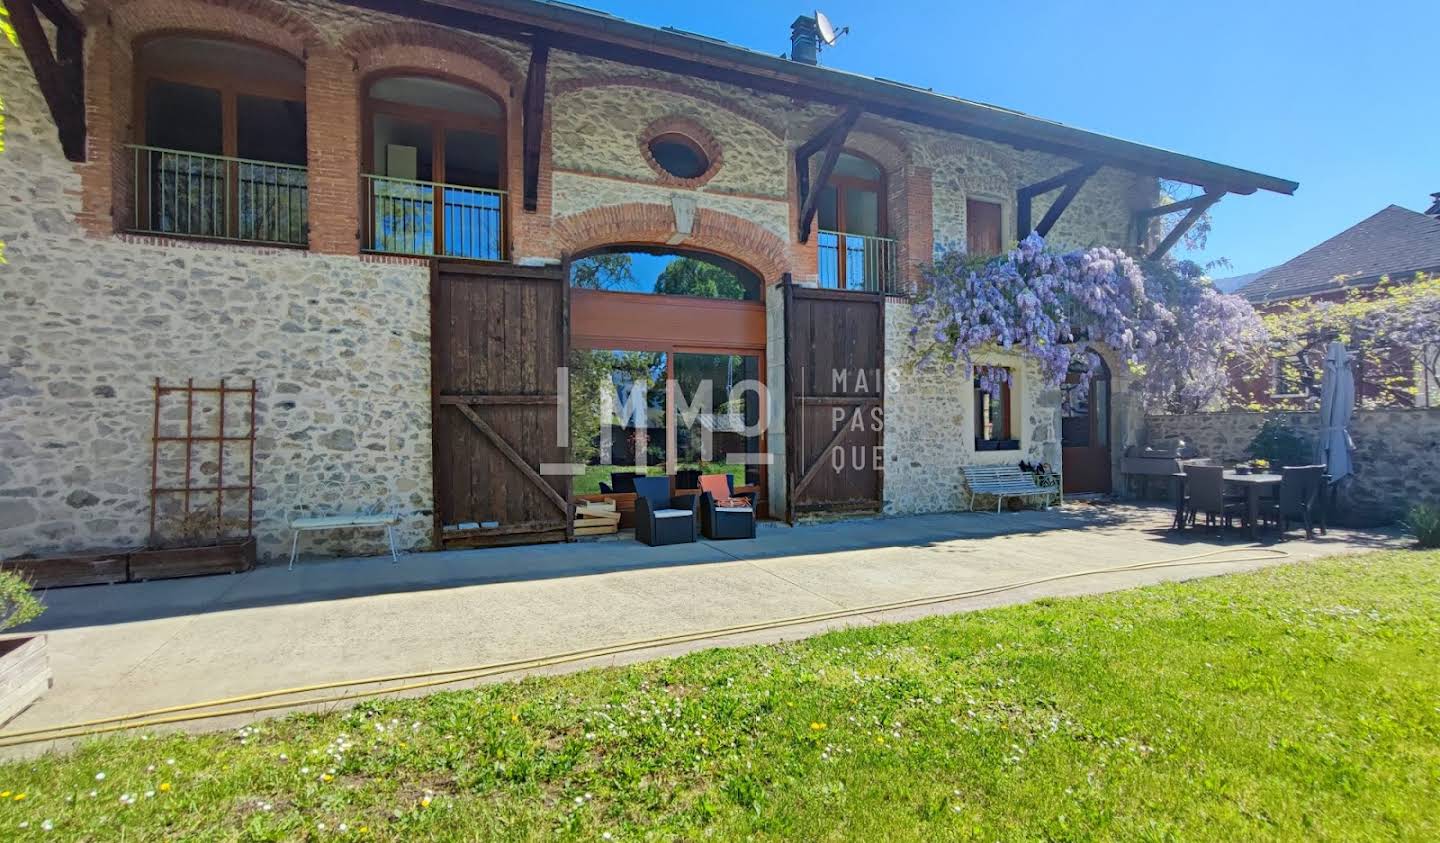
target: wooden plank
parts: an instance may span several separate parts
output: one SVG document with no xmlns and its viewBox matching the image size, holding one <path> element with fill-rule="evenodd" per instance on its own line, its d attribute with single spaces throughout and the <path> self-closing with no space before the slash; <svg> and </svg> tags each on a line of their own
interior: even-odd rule
<svg viewBox="0 0 1440 843">
<path fill-rule="evenodd" d="M 518 405 L 533 406 L 555 406 L 559 400 L 556 394 L 531 394 L 511 395 L 479 394 L 448 394 L 438 396 L 436 400 L 441 405 L 502 406 Z"/>
<path fill-rule="evenodd" d="M 830 452 L 850 431 L 850 425 L 848 421 L 840 425 L 814 462 L 807 469 L 799 482 L 795 485 L 795 495 L 801 494 L 815 478 L 819 470 L 824 464 L 824 456 Z"/>
<path fill-rule="evenodd" d="M 538 207 L 538 189 L 546 95 L 549 46 L 547 41 L 537 39 L 533 45 L 526 82 L 523 105 L 523 202 L 525 211 L 534 212 Z"/>
<path fill-rule="evenodd" d="M 569 504 L 507 442 L 468 405 L 457 405 L 457 409 L 528 479 L 541 490 L 545 497 L 553 503 L 568 517 L 569 513 Z"/>
<path fill-rule="evenodd" d="M 33 588 L 48 588 L 125 582 L 128 575 L 128 549 L 87 553 L 12 559 L 0 563 L 0 570 L 17 574 Z"/>
</svg>

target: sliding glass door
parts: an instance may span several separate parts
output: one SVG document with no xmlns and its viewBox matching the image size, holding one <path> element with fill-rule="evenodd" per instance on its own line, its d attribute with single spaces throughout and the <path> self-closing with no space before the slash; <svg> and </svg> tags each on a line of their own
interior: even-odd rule
<svg viewBox="0 0 1440 843">
<path fill-rule="evenodd" d="M 570 422 L 572 459 L 585 467 L 572 486 L 577 496 L 616 490 L 626 474 L 661 476 L 689 470 L 705 474 L 731 473 L 736 487 L 763 483 L 763 422 L 765 414 L 760 355 L 703 351 L 576 349 L 571 356 L 571 405 Z"/>
</svg>

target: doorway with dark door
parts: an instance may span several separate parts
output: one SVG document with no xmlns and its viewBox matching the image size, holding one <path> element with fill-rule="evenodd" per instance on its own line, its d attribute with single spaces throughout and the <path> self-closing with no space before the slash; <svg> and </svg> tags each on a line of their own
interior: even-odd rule
<svg viewBox="0 0 1440 843">
<path fill-rule="evenodd" d="M 1111 491 L 1111 389 L 1110 370 L 1102 357 L 1093 350 L 1088 350 L 1073 362 L 1062 390 L 1062 421 L 1061 425 L 1063 485 L 1065 493 L 1082 492 L 1107 493 Z"/>
</svg>

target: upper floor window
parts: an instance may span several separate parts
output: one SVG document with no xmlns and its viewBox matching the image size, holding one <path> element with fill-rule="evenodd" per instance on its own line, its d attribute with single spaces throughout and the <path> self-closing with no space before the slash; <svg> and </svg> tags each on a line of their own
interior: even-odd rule
<svg viewBox="0 0 1440 843">
<path fill-rule="evenodd" d="M 250 44 L 186 36 L 167 36 L 142 42 L 136 50 L 138 104 L 131 166 L 126 174 L 132 180 L 129 228 L 141 232 L 295 245 L 306 244 L 308 198 L 304 66 L 287 56 Z"/>
<path fill-rule="evenodd" d="M 966 224 L 967 254 L 990 256 L 1001 254 L 1003 248 L 1002 219 L 1002 206 L 998 203 L 972 199 L 966 199 Z"/>
<path fill-rule="evenodd" d="M 854 290 L 894 292 L 893 285 L 898 277 L 898 254 L 895 242 L 887 237 L 886 185 L 884 173 L 879 164 L 855 154 L 845 152 L 840 154 L 829 182 L 822 190 L 817 201 L 819 232 L 818 238 L 820 286 Z"/>
<path fill-rule="evenodd" d="M 419 76 L 390 76 L 375 81 L 367 88 L 365 148 L 365 248 L 370 251 L 492 260 L 504 259 L 504 211 L 505 197 L 504 112 L 501 103 L 484 92 L 438 78 Z"/>
</svg>

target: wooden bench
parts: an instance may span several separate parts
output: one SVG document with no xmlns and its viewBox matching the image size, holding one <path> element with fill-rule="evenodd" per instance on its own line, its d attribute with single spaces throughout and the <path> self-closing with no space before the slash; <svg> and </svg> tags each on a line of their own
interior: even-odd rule
<svg viewBox="0 0 1440 843">
<path fill-rule="evenodd" d="M 1042 498 L 1048 503 L 1051 499 L 1060 500 L 1060 476 L 1055 474 L 1039 475 L 1023 471 L 1016 465 L 985 465 L 981 466 L 962 466 L 961 470 L 965 479 L 969 495 L 969 507 L 973 512 L 976 495 L 993 495 L 996 499 L 996 513 L 1000 512 L 1005 497 L 1027 499 Z"/>
</svg>

